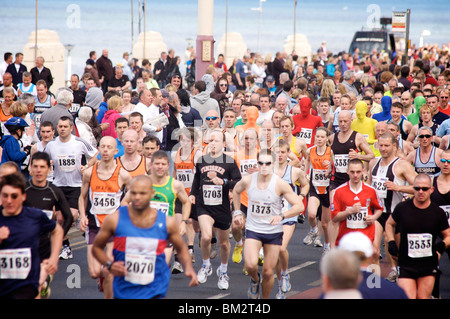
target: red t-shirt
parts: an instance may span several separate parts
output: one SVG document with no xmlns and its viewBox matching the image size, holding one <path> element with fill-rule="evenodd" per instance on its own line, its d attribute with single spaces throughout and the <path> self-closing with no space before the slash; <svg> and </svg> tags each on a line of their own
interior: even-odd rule
<svg viewBox="0 0 450 319">
<path fill-rule="evenodd" d="M 375 236 L 375 224 L 368 226 L 362 218 L 366 215 L 373 215 L 375 210 L 383 210 L 381 201 L 378 197 L 374 188 L 367 184 L 361 182 L 361 188 L 356 192 L 351 189 L 348 181 L 337 188 L 333 197 L 332 203 L 331 214 L 332 219 L 340 212 L 345 211 L 347 207 L 352 207 L 355 203 L 360 202 L 362 207 L 360 213 L 352 214 L 346 220 L 339 222 L 339 230 L 336 242 L 336 247 L 338 244 L 340 239 L 347 233 L 355 231 L 359 231 L 365 234 L 373 241 Z"/>
<path fill-rule="evenodd" d="M 321 117 L 319 116 L 310 115 L 305 118 L 303 118 L 301 114 L 293 115 L 293 119 L 295 127 L 291 133 L 299 138 L 304 140 L 308 148 L 314 145 L 314 140 L 317 127 L 322 127 L 323 125 Z"/>
</svg>

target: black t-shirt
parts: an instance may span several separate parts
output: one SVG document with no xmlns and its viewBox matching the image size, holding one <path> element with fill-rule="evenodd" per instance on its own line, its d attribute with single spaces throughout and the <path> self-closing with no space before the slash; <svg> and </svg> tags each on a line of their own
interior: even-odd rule
<svg viewBox="0 0 450 319">
<path fill-rule="evenodd" d="M 435 248 L 435 242 L 443 230 L 449 227 L 445 212 L 439 206 L 432 202 L 426 209 L 420 209 L 415 206 L 412 199 L 397 204 L 391 216 L 397 224 L 397 229 L 400 233 L 399 257 L 398 260 L 399 267 L 414 272 L 426 272 L 435 269 L 438 264 L 438 257 Z"/>
<path fill-rule="evenodd" d="M 118 80 L 115 76 L 110 79 L 108 86 L 115 88 L 116 87 L 121 87 L 125 86 L 125 85 L 129 80 L 128 76 L 126 75 L 121 75 L 123 76 L 119 79 Z"/>
<path fill-rule="evenodd" d="M 241 178 L 241 174 L 237 165 L 234 159 L 224 154 L 216 158 L 212 158 L 210 154 L 206 154 L 199 159 L 196 165 L 196 170 L 190 194 L 196 196 L 196 205 L 210 209 L 213 209 L 217 212 L 230 212 L 229 190 L 232 190 L 234 186 Z M 226 179 L 229 181 L 224 185 L 216 185 L 210 180 L 216 176 L 222 179 Z"/>
</svg>

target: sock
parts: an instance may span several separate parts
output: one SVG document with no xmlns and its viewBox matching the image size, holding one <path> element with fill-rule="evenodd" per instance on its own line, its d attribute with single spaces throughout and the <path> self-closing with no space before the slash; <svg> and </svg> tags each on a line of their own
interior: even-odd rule
<svg viewBox="0 0 450 319">
<path fill-rule="evenodd" d="M 227 264 L 225 264 L 221 263 L 220 268 L 220 272 L 222 273 L 226 273 L 227 271 Z"/>
<path fill-rule="evenodd" d="M 324 248 L 329 249 L 330 249 L 330 243 L 324 243 Z"/>
<path fill-rule="evenodd" d="M 63 239 L 63 246 L 70 246 L 70 244 L 69 239 L 65 239 L 64 241 Z"/>
<path fill-rule="evenodd" d="M 178 259 L 178 255 L 176 254 L 174 254 L 174 260 L 178 262 L 179 260 Z"/>
<path fill-rule="evenodd" d="M 207 260 L 203 260 L 203 266 L 205 266 L 209 267 L 211 265 L 210 260 L 211 259 L 205 259 Z"/>
<path fill-rule="evenodd" d="M 190 250 L 194 251 L 194 246 L 193 245 L 189 245 L 188 248 L 188 250 Z"/>
<path fill-rule="evenodd" d="M 315 227 L 311 228 L 311 232 L 315 233 L 319 231 L 318 230 L 317 224 Z"/>
<path fill-rule="evenodd" d="M 235 244 L 242 246 L 243 244 L 243 240 L 242 239 Z"/>
<path fill-rule="evenodd" d="M 213 237 L 211 240 L 211 244 L 215 244 L 217 241 L 216 237 Z"/>
</svg>

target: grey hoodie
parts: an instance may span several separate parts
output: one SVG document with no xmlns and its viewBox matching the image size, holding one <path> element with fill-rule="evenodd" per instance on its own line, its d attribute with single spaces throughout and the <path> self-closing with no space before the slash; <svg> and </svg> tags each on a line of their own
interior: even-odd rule
<svg viewBox="0 0 450 319">
<path fill-rule="evenodd" d="M 204 91 L 190 98 L 190 100 L 191 106 L 199 112 L 201 117 L 202 117 L 203 121 L 205 121 L 206 114 L 209 110 L 213 110 L 217 111 L 218 114 L 220 114 L 220 110 L 218 102 L 214 99 L 210 97 L 210 94 L 206 91 Z"/>
</svg>

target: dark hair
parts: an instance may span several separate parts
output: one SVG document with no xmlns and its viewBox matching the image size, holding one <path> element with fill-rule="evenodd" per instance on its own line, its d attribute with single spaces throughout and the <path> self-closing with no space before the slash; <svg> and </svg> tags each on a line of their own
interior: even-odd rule
<svg viewBox="0 0 450 319">
<path fill-rule="evenodd" d="M 158 138 L 152 135 L 148 135 L 146 136 L 145 136 L 142 142 L 142 146 L 143 145 L 148 142 L 155 142 L 156 144 L 156 145 L 160 146 L 160 142 Z"/>
<path fill-rule="evenodd" d="M 6 52 L 4 55 L 4 59 L 5 61 L 11 57 L 12 55 L 12 53 L 10 52 Z"/>
<path fill-rule="evenodd" d="M 179 89 L 176 93 L 178 96 L 180 102 L 182 106 L 190 106 L 190 97 L 188 91 L 187 91 L 184 89 Z"/>
<path fill-rule="evenodd" d="M 50 157 L 46 152 L 37 151 L 37 152 L 33 154 L 30 161 L 30 165 L 32 166 L 33 162 L 36 160 L 42 160 L 46 161 L 46 162 L 49 168 L 51 166 Z"/>
<path fill-rule="evenodd" d="M 159 150 L 154 153 L 153 153 L 151 157 L 151 161 L 152 163 L 157 159 L 166 159 L 168 163 L 170 162 L 168 154 L 165 152 L 167 151 Z"/>
<path fill-rule="evenodd" d="M 206 90 L 206 83 L 203 81 L 196 81 L 194 84 L 194 88 L 198 90 L 200 92 L 202 92 Z"/>
<path fill-rule="evenodd" d="M 22 173 L 18 172 L 15 173 L 9 174 L 2 177 L 0 181 L 0 191 L 2 190 L 4 186 L 11 186 L 11 187 L 20 189 L 23 195 L 25 193 L 26 183 L 26 181 Z"/>
<path fill-rule="evenodd" d="M 54 126 L 52 122 L 48 121 L 43 121 L 45 122 L 40 123 L 40 128 L 43 127 L 51 127 L 52 130 L 54 130 Z"/>
<path fill-rule="evenodd" d="M 116 119 L 115 122 L 115 126 L 116 128 L 118 124 L 123 122 L 128 124 L 126 125 L 129 125 L 129 120 L 127 118 L 123 117 L 120 117 Z"/>
<path fill-rule="evenodd" d="M 60 121 L 69 121 L 71 126 L 73 126 L 73 119 L 67 116 L 61 116 L 59 120 Z"/>
</svg>

